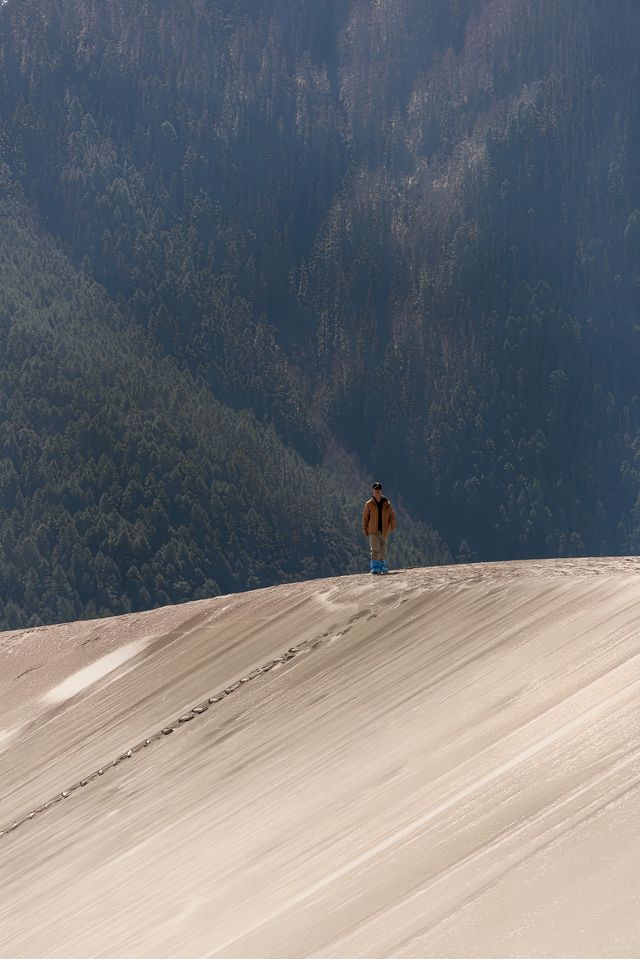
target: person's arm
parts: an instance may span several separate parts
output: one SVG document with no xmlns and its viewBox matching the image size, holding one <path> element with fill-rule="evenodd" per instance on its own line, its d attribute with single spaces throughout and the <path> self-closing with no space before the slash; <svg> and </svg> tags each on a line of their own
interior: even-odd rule
<svg viewBox="0 0 640 959">
<path fill-rule="evenodd" d="M 368 502 L 367 502 L 364 507 L 362 519 L 362 531 L 365 536 L 368 535 L 369 516 L 370 506 Z"/>
</svg>

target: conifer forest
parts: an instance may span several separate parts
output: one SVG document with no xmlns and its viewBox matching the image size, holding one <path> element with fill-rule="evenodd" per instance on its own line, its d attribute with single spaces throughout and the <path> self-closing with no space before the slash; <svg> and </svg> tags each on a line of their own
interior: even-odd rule
<svg viewBox="0 0 640 959">
<path fill-rule="evenodd" d="M 397 566 L 639 552 L 640 543 L 640 19 L 635 0 L 176 0 L 6 0 L 0 6 L 0 629 L 10 629 L 133 611 L 294 580 L 366 571 L 368 556 L 359 518 L 372 481 L 380 479 L 399 516 L 391 560 Z"/>
</svg>

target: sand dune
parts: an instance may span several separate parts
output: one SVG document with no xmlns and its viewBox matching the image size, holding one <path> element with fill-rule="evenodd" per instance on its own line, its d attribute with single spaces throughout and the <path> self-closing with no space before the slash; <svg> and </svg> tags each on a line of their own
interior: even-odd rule
<svg viewBox="0 0 640 959">
<path fill-rule="evenodd" d="M 402 957 L 406 959 L 638 959 L 640 951 L 640 559 L 603 559 L 484 565 L 403 571 L 385 578 L 353 576 L 279 587 L 118 618 L 0 635 L 0 956 L 15 959 L 201 959 Z"/>
</svg>

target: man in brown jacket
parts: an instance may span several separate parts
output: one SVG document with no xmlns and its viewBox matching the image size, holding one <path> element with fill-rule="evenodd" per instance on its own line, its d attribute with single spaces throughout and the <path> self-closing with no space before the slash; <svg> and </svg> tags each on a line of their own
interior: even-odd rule
<svg viewBox="0 0 640 959">
<path fill-rule="evenodd" d="M 363 534 L 369 537 L 371 552 L 371 574 L 385 574 L 389 572 L 385 562 L 387 537 L 396 527 L 396 516 L 389 500 L 382 493 L 382 484 L 376 481 L 372 486 L 372 497 L 365 504 L 362 519 L 362 526 Z"/>
</svg>

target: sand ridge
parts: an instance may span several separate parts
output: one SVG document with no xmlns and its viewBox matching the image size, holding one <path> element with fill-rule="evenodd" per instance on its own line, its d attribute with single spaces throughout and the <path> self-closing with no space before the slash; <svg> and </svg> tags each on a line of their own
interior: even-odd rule
<svg viewBox="0 0 640 959">
<path fill-rule="evenodd" d="M 14 691 L 0 700 L 0 825 L 23 821 L 0 838 L 0 956 L 45 959 L 247 957 L 387 957 L 461 959 L 624 957 L 640 954 L 640 901 L 636 878 L 640 819 L 640 562 L 633 557 L 407 570 L 383 579 L 353 576 L 289 585 L 121 618 L 0 636 L 0 688 L 29 688 L 23 704 Z M 116 650 L 142 640 L 145 646 L 117 666 L 57 704 L 43 702 L 44 693 Z M 42 665 L 19 678 L 32 661 Z M 44 814 L 46 796 L 58 799 Z"/>
</svg>

